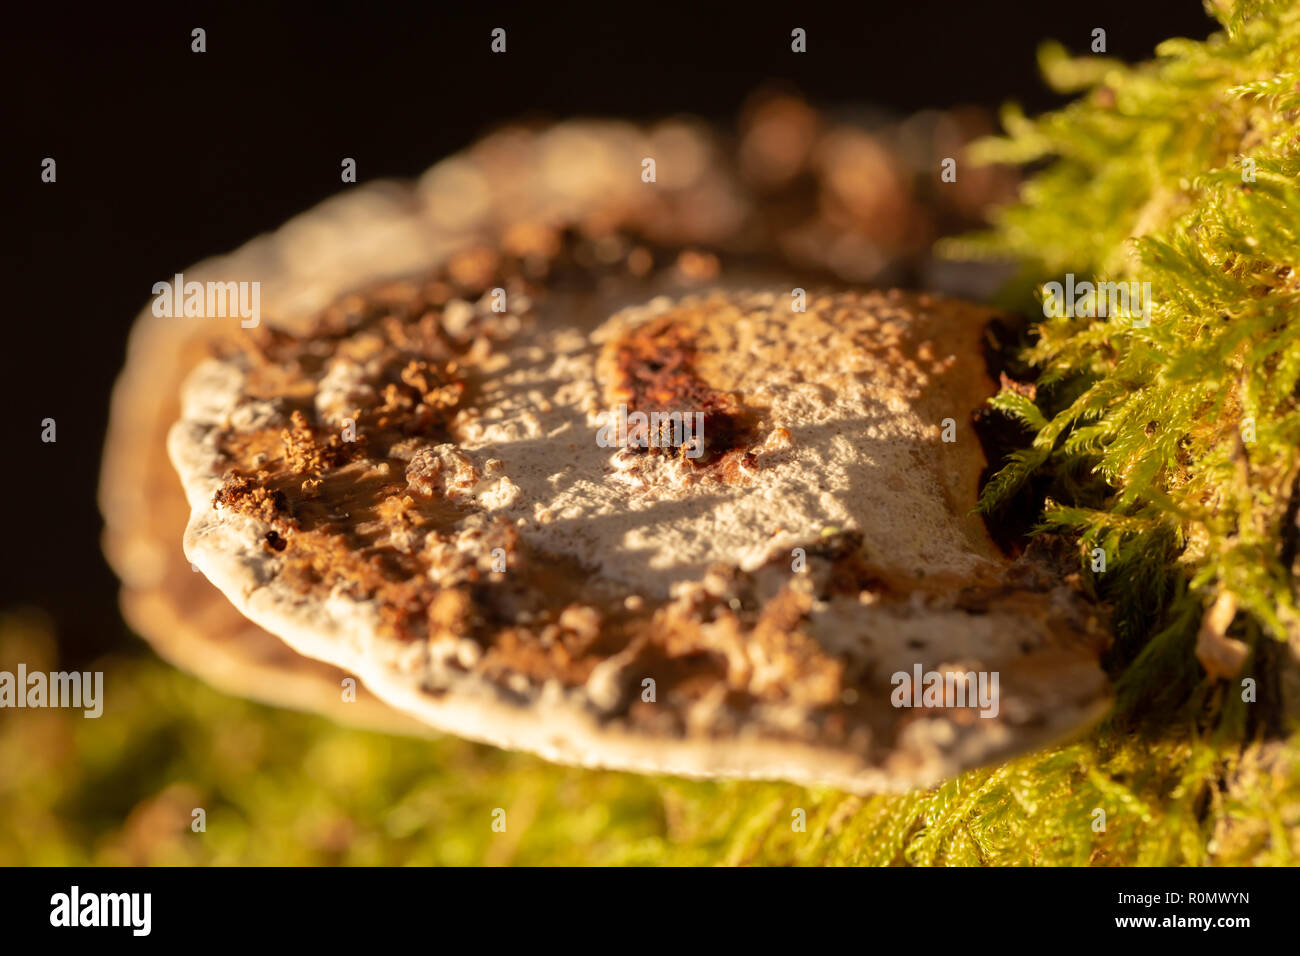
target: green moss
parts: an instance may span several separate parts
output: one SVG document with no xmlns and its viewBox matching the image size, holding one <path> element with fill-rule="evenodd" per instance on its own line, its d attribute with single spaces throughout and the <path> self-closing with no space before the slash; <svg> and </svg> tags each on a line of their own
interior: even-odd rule
<svg viewBox="0 0 1300 956">
<path fill-rule="evenodd" d="M 1031 120 L 1010 106 L 1003 115 L 1007 134 L 974 147 L 981 161 L 1041 164 L 1014 205 L 1000 211 L 990 232 L 945 244 L 951 255 L 1009 257 L 1022 267 L 1004 304 L 1044 317 L 1044 284 L 1065 279 L 1149 283 L 1152 302 L 1146 327 L 1131 308 L 1107 315 L 1047 316 L 1035 322 L 1021 358 L 1038 378 L 1034 401 L 1006 389 L 992 404 L 1022 424 L 1028 439 L 986 487 L 980 507 L 995 520 L 1009 508 L 1040 507 L 1039 527 L 1077 536 L 1084 572 L 1115 611 L 1117 704 L 1109 724 L 1082 746 L 1094 790 L 1133 797 L 1130 814 L 1164 814 L 1170 828 L 1148 843 L 1126 837 L 1105 852 L 1109 862 L 1206 862 L 1228 852 L 1268 863 L 1290 860 L 1300 819 L 1293 797 L 1269 808 L 1242 795 L 1242 780 L 1257 780 L 1261 764 L 1285 778 L 1298 753 L 1277 694 L 1246 704 L 1237 682 L 1213 683 L 1197 663 L 1194 646 L 1205 608 L 1218 599 L 1237 609 L 1226 634 L 1254 650 L 1240 676 L 1275 684 L 1283 654 L 1259 642 L 1297 646 L 1300 624 L 1292 582 L 1295 506 L 1300 488 L 1300 400 L 1300 76 L 1300 8 L 1291 2 L 1248 0 L 1212 8 L 1224 29 L 1204 42 L 1170 40 L 1158 46 L 1156 60 L 1131 67 L 1093 57 L 1069 58 L 1054 44 L 1041 52 L 1044 73 L 1055 88 L 1084 94 L 1059 112 Z M 1106 557 L 1105 573 L 1093 574 L 1089 558 L 1099 547 Z"/>
<path fill-rule="evenodd" d="M 342 728 L 328 721 L 227 697 L 147 655 L 103 661 L 112 719 L 88 720 L 63 710 L 13 711 L 0 726 L 0 864 L 531 864 L 536 865 L 887 864 L 1287 863 L 1299 852 L 1294 828 L 1300 808 L 1300 774 L 1291 763 L 1268 767 L 1248 753 L 1225 758 L 1215 742 L 1188 734 L 1151 741 L 1129 736 L 1105 745 L 1100 738 L 966 775 L 930 793 L 868 798 L 774 783 L 709 783 L 567 768 L 451 738 L 416 740 Z M 30 620 L 0 620 L 0 652 L 7 659 L 19 639 L 35 667 L 34 641 L 52 651 L 53 639 Z M 1253 768 L 1247 785 L 1219 793 L 1224 772 L 1239 765 Z M 206 811 L 206 831 L 191 831 L 191 812 L 199 806 Z M 506 810 L 506 832 L 492 831 L 493 810 Z M 1096 807 L 1106 810 L 1106 832 L 1091 830 Z M 794 811 L 804 810 L 804 830 L 793 828 Z"/>
<path fill-rule="evenodd" d="M 992 515 L 1035 479 L 1046 490 L 1042 526 L 1078 533 L 1083 550 L 1105 549 L 1108 572 L 1097 586 L 1120 606 L 1121 637 L 1135 652 L 1154 626 L 1174 624 L 1184 631 L 1190 612 L 1225 591 L 1242 611 L 1236 627 L 1284 640 L 1300 625 L 1282 543 L 1299 462 L 1295 451 L 1300 432 L 1300 325 L 1294 321 L 1300 298 L 1300 153 L 1297 120 L 1300 102 L 1300 7 L 1252 0 L 1218 13 L 1226 29 L 1202 43 L 1172 39 L 1160 45 L 1155 61 L 1131 67 L 1095 58 L 1069 59 L 1058 46 L 1043 49 L 1043 70 L 1056 89 L 1086 92 L 1062 111 L 1029 121 L 1012 106 L 1003 117 L 1009 135 L 977 145 L 980 160 L 1048 164 L 1025 185 L 1020 201 L 999 213 L 991 232 L 947 244 L 949 254 L 1010 256 L 1023 267 L 1006 303 L 1042 315 L 1030 292 L 1069 273 L 1082 280 L 1150 283 L 1153 301 L 1148 328 L 1131 315 L 1042 318 L 1023 357 L 1039 375 L 1036 402 L 1006 391 L 993 404 L 1022 423 L 1032 437 L 987 486 L 981 506 Z M 1184 574 L 1170 574 L 1175 558 Z"/>
</svg>

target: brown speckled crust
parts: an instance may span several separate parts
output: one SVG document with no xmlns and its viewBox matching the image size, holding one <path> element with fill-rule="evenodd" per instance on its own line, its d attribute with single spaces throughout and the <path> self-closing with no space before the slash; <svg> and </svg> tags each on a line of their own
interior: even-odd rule
<svg viewBox="0 0 1300 956">
<path fill-rule="evenodd" d="M 599 662 L 632 642 L 642 630 L 685 678 L 712 665 L 697 648 L 663 649 L 674 637 L 651 630 L 652 607 L 633 615 L 619 608 L 625 594 L 606 594 L 595 607 L 582 583 L 591 572 L 560 556 L 536 553 L 521 541 L 515 528 L 499 518 L 466 530 L 464 519 L 473 512 L 462 500 L 482 477 L 450 441 L 454 416 L 480 412 L 461 403 L 468 389 L 472 395 L 477 366 L 503 345 L 496 327 L 484 324 L 473 338 L 446 335 L 441 299 L 450 288 L 462 294 L 515 280 L 510 261 L 476 254 L 424 280 L 400 283 L 349 297 L 350 318 L 341 321 L 343 306 L 330 307 L 303 336 L 261 337 L 247 358 L 249 399 L 298 397 L 286 427 L 223 431 L 218 440 L 226 475 L 212 503 L 268 524 L 267 546 L 284 555 L 283 575 L 302 592 L 339 589 L 377 605 L 386 636 L 405 641 L 475 641 L 482 671 L 505 687 L 520 674 L 539 681 L 558 677 L 565 686 L 580 686 Z M 320 377 L 331 361 L 356 359 L 367 363 L 351 414 L 358 440 L 346 443 L 328 422 L 307 419 Z M 416 314 L 425 327 L 414 336 L 400 324 Z M 517 287 L 519 297 L 544 297 L 543 289 Z M 568 281 L 593 281 L 569 269 Z M 579 634 L 565 621 L 587 621 Z M 558 255 L 569 247 L 558 243 L 548 248 Z M 528 310 L 515 317 L 533 321 Z"/>
<path fill-rule="evenodd" d="M 673 447 L 686 466 L 712 469 L 715 474 L 734 480 L 736 452 L 743 456 L 756 435 L 755 413 L 742 407 L 735 395 L 719 391 L 706 384 L 695 369 L 695 336 L 692 329 L 666 317 L 646 323 L 607 346 L 613 371 L 608 388 L 612 404 L 625 403 L 631 412 L 684 415 L 682 436 L 659 436 L 645 451 L 654 455 Z M 696 457 L 687 456 L 697 441 L 701 447 Z M 702 415 L 698 436 L 695 429 L 696 415 Z M 749 453 L 746 463 L 752 466 L 757 460 Z"/>
</svg>

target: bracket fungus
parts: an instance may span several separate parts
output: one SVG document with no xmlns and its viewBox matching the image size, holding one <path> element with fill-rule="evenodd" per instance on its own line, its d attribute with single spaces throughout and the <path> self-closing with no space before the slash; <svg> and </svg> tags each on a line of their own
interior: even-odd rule
<svg viewBox="0 0 1300 956">
<path fill-rule="evenodd" d="M 1097 659 L 1108 638 L 1106 623 L 1048 537 L 1014 560 L 1001 553 L 973 509 L 986 461 L 970 421 L 993 390 L 980 346 L 991 311 L 942 296 L 856 288 L 866 256 L 849 275 L 807 250 L 872 246 L 881 277 L 919 252 L 913 227 L 877 235 L 826 199 L 847 180 L 829 147 L 862 131 L 808 127 L 807 175 L 754 180 L 775 113 L 760 139 L 730 146 L 702 126 L 577 123 L 499 133 L 435 167 L 413 187 L 379 183 L 332 201 L 228 256 L 197 265 L 187 278 L 260 282 L 264 321 L 252 328 L 141 315 L 115 398 L 101 494 L 109 556 L 123 578 L 127 616 L 166 655 L 228 689 L 402 730 L 433 728 L 579 765 L 698 776 L 784 779 L 865 793 L 916 787 L 1080 730 L 1104 710 L 1110 691 Z M 367 715 L 334 704 L 343 675 L 356 675 L 368 690 Z M 652 191 L 624 171 L 657 148 L 663 174 Z M 617 409 L 633 427 L 601 431 Z M 898 184 L 894 204 L 920 205 Z"/>
</svg>

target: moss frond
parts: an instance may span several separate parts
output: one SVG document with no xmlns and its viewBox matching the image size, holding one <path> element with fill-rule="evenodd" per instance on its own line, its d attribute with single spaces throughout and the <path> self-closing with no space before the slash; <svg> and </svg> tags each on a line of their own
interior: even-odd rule
<svg viewBox="0 0 1300 956">
<path fill-rule="evenodd" d="M 1113 490 L 1104 502 L 1067 500 L 1044 513 L 1043 528 L 1068 528 L 1086 543 L 1111 548 L 1129 575 L 1108 585 L 1110 596 L 1134 589 L 1140 565 L 1168 561 L 1163 550 L 1146 548 L 1149 532 L 1198 542 L 1184 560 L 1192 592 L 1205 604 L 1218 589 L 1231 589 L 1241 611 L 1269 637 L 1287 639 L 1297 613 L 1281 548 L 1300 425 L 1300 174 L 1300 72 L 1300 8 L 1293 3 L 1252 0 L 1213 9 L 1225 29 L 1204 42 L 1176 39 L 1161 44 L 1153 61 L 1132 66 L 1092 57 L 1071 58 L 1057 45 L 1044 46 L 1039 59 L 1053 88 L 1084 94 L 1062 110 L 1030 120 L 1013 107 L 1004 115 L 1006 135 L 978 144 L 972 154 L 986 161 L 1049 161 L 985 234 L 949 243 L 949 254 L 1002 255 L 1020 263 L 1031 286 L 1062 280 L 1067 271 L 1082 281 L 1132 283 L 1150 290 L 1148 325 L 1138 315 L 1083 296 L 1072 315 L 1043 316 L 1024 358 L 1040 371 L 1038 403 L 1004 390 L 990 403 L 1032 430 L 1031 445 L 1013 454 L 986 488 L 979 507 L 992 512 L 1036 475 L 1064 491 L 1058 476 L 1084 471 Z M 1011 303 L 1041 311 L 1041 301 Z"/>
</svg>

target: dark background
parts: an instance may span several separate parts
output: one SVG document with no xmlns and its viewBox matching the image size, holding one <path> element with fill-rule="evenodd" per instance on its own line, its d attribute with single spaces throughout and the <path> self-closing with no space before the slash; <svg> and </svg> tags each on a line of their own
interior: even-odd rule
<svg viewBox="0 0 1300 956">
<path fill-rule="evenodd" d="M 1038 78 L 1034 51 L 1041 40 L 1058 39 L 1074 52 L 1087 52 L 1094 26 L 1107 29 L 1108 54 L 1128 60 L 1147 58 L 1166 36 L 1205 37 L 1215 27 L 1196 0 L 1120 0 L 989 2 L 893 0 L 826 7 L 814 4 L 672 5 L 649 0 L 580 9 L 547 4 L 386 7 L 364 3 L 337 9 L 322 6 L 43 8 L 6 11 L 0 61 L 5 117 L 5 221 L 16 248 L 5 259 L 9 308 L 4 369 L 6 532 L 0 579 L 0 608 L 34 604 L 53 614 L 69 665 L 123 641 L 125 629 L 115 609 L 116 581 L 100 555 L 95 490 L 111 385 L 123 360 L 127 329 L 156 282 L 207 256 L 229 250 L 339 190 L 340 157 L 356 157 L 359 180 L 414 175 L 502 122 L 516 118 L 602 115 L 647 119 L 685 111 L 729 123 L 751 91 L 772 83 L 802 94 L 818 105 L 873 104 L 899 112 L 969 103 L 993 107 L 1013 98 L 1034 112 L 1059 104 Z M 507 55 L 490 54 L 489 33 L 497 25 L 508 30 Z M 57 184 L 40 183 L 40 162 L 46 155 L 57 159 Z M 58 443 L 40 443 L 40 420 L 57 419 Z M 790 52 L 790 30 L 807 29 L 808 53 Z M 190 52 L 193 27 L 207 29 L 207 53 Z"/>
</svg>

